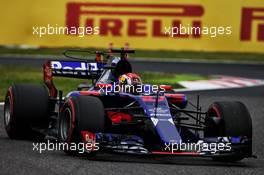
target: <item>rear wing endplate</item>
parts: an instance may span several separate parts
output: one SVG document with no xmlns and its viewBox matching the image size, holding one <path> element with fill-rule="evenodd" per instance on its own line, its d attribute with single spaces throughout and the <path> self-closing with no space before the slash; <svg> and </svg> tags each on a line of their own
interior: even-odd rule
<svg viewBox="0 0 264 175">
<path fill-rule="evenodd" d="M 44 81 L 50 92 L 50 96 L 56 98 L 57 96 L 57 90 L 54 84 L 53 83 L 53 76 L 66 77 L 78 78 L 85 79 L 95 79 L 99 78 L 101 74 L 104 69 L 105 63 L 94 62 L 76 61 L 61 61 L 56 60 L 52 61 L 46 61 L 44 65 L 43 64 Z"/>
</svg>

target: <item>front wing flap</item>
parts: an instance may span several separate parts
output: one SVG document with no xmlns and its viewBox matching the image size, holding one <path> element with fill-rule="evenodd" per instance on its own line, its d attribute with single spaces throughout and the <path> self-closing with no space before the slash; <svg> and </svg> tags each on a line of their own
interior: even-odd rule
<svg viewBox="0 0 264 175">
<path fill-rule="evenodd" d="M 181 143 L 170 143 L 160 146 L 161 148 L 160 150 L 156 150 L 150 147 L 146 148 L 143 140 L 141 137 L 133 135 L 126 135 L 107 133 L 95 133 L 95 142 L 99 144 L 99 151 L 113 152 L 122 153 L 132 154 L 161 155 L 168 155 L 191 156 L 212 157 L 221 156 L 238 155 L 246 157 L 252 157 L 252 140 L 245 137 L 215 137 L 205 138 L 195 143 L 191 143 L 185 142 Z M 85 139 L 83 142 L 87 142 Z"/>
</svg>

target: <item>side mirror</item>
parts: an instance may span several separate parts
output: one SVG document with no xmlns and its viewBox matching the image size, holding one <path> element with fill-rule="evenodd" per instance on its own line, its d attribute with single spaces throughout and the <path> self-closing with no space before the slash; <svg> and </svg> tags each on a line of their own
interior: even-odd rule
<svg viewBox="0 0 264 175">
<path fill-rule="evenodd" d="M 161 89 L 165 89 L 165 91 L 172 91 L 173 89 L 171 85 L 160 85 L 160 86 Z"/>
<path fill-rule="evenodd" d="M 107 84 L 100 83 L 96 84 L 96 87 L 99 88 L 111 88 L 112 86 L 112 84 Z"/>
</svg>

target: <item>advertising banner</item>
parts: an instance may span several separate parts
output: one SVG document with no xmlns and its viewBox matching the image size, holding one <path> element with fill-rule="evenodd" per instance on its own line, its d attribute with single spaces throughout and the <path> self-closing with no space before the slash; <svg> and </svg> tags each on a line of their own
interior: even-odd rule
<svg viewBox="0 0 264 175">
<path fill-rule="evenodd" d="M 24 45 L 47 47 L 94 47 L 107 48 L 111 42 L 114 47 L 121 47 L 127 44 L 130 48 L 156 50 L 180 50 L 203 51 L 224 51 L 247 52 L 264 52 L 264 0 L 252 0 L 248 1 L 242 0 L 231 1 L 227 0 L 217 1 L 191 0 L 186 1 L 182 0 L 177 1 L 167 0 L 125 0 L 100 1 L 80 0 L 62 0 L 58 1 L 48 0 L 43 1 L 29 0 L 22 1 L 17 0 L 13 1 L 1 1 L 0 12 L 1 19 L 0 36 L 0 45 Z"/>
</svg>

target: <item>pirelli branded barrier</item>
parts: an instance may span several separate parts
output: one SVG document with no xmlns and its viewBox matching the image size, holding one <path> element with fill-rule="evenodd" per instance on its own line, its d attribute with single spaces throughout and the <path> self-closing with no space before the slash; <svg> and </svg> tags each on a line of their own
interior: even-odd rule
<svg viewBox="0 0 264 175">
<path fill-rule="evenodd" d="M 264 0 L 238 0 L 232 1 L 228 0 L 214 1 L 196 0 L 180 1 L 168 0 L 114 0 L 110 1 L 96 0 L 62 0 L 58 1 L 50 0 L 14 0 L 12 1 L 0 1 L 0 12 L 1 21 L 0 32 L 0 45 L 21 45 L 23 44 L 35 46 L 54 47 L 69 46 L 88 47 L 108 47 L 109 43 L 113 43 L 114 47 L 121 47 L 128 43 L 130 47 L 143 49 L 158 50 L 184 50 L 207 51 L 225 51 L 248 52 L 264 52 Z"/>
</svg>

